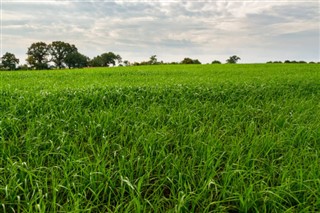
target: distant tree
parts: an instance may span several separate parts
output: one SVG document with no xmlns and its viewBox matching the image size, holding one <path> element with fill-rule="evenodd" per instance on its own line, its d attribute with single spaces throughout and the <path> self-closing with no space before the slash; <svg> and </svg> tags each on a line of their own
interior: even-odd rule
<svg viewBox="0 0 320 213">
<path fill-rule="evenodd" d="M 280 61 L 267 61 L 269 62 L 265 62 L 268 63 L 283 63 Z"/>
<path fill-rule="evenodd" d="M 239 61 L 237 60 L 241 60 L 241 58 L 235 55 L 231 56 L 230 55 L 229 59 L 228 59 L 225 61 L 229 64 L 235 64 Z"/>
<path fill-rule="evenodd" d="M 16 58 L 14 54 L 7 52 L 1 57 L 2 68 L 3 67 L 5 69 L 11 70 L 15 70 L 16 69 L 16 65 L 19 64 L 19 59 Z"/>
<path fill-rule="evenodd" d="M 46 67 L 44 68 L 45 70 L 48 66 L 48 64 L 47 63 L 43 64 L 45 63 L 37 63 L 34 56 L 30 55 L 28 55 L 26 61 L 28 65 L 29 65 L 31 69 L 42 69 L 42 67 Z"/>
<path fill-rule="evenodd" d="M 112 64 L 114 67 L 116 63 L 116 62 L 121 63 L 122 61 L 122 59 L 120 55 L 116 55 L 116 54 L 112 52 L 107 52 L 109 53 L 104 53 L 100 56 L 102 61 L 102 63 L 104 67 L 108 67 Z"/>
<path fill-rule="evenodd" d="M 214 60 L 214 62 L 213 60 L 211 64 L 221 64 L 221 62 L 217 60 Z"/>
<path fill-rule="evenodd" d="M 130 66 L 131 64 L 128 60 L 124 60 L 126 61 L 123 61 L 124 65 L 126 66 Z"/>
<path fill-rule="evenodd" d="M 90 66 L 97 67 L 109 67 L 111 65 L 115 66 L 117 62 L 119 65 L 122 61 L 122 59 L 120 55 L 116 55 L 116 54 L 112 52 L 107 52 L 109 53 L 104 53 L 100 55 L 95 57 L 89 62 Z"/>
<path fill-rule="evenodd" d="M 140 65 L 150 65 L 150 62 L 148 61 L 143 61 L 138 64 Z"/>
<path fill-rule="evenodd" d="M 291 61 L 289 60 L 285 60 L 284 63 L 291 63 Z"/>
<path fill-rule="evenodd" d="M 67 55 L 66 56 L 64 60 L 65 64 L 67 65 L 69 69 L 72 68 L 82 68 L 88 66 L 89 62 L 90 59 L 86 56 L 78 52 L 72 52 Z"/>
<path fill-rule="evenodd" d="M 22 64 L 24 65 L 21 65 L 16 69 L 21 70 L 29 70 L 29 68 L 27 64 Z"/>
<path fill-rule="evenodd" d="M 157 56 L 156 55 L 152 55 L 150 58 L 150 61 L 149 59 L 148 64 L 153 65 L 158 64 L 157 60 Z"/>
<path fill-rule="evenodd" d="M 181 64 L 201 64 L 201 63 L 198 59 L 184 58 L 181 62 Z"/>
<path fill-rule="evenodd" d="M 315 64 L 315 62 L 311 61 L 310 60 L 309 64 Z"/>
<path fill-rule="evenodd" d="M 63 68 L 66 63 L 65 62 L 67 55 L 77 52 L 77 48 L 75 46 L 68 43 L 66 43 L 62 41 L 53 41 L 48 47 L 51 57 L 51 61 L 54 62 L 55 66 L 60 69 Z"/>
<path fill-rule="evenodd" d="M 97 56 L 93 58 L 89 63 L 90 66 L 95 67 L 102 67 L 103 66 L 103 62 L 101 56 Z"/>
<path fill-rule="evenodd" d="M 193 64 L 201 64 L 201 63 L 198 59 L 194 59 L 193 62 Z"/>
<path fill-rule="evenodd" d="M 48 61 L 49 49 L 47 44 L 43 42 L 36 42 L 38 43 L 33 43 L 28 49 L 27 54 L 28 56 L 26 60 L 28 63 L 32 68 L 40 70 L 41 69 L 47 69 L 48 67 Z"/>
<path fill-rule="evenodd" d="M 193 60 L 190 58 L 184 58 L 181 62 L 181 64 L 193 64 Z"/>
<path fill-rule="evenodd" d="M 302 64 L 308 63 L 304 61 L 300 61 L 297 63 L 304 63 Z"/>
</svg>

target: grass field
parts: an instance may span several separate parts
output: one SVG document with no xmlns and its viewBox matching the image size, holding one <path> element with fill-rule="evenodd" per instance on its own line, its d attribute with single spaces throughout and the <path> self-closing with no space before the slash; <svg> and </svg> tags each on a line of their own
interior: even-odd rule
<svg viewBox="0 0 320 213">
<path fill-rule="evenodd" d="M 14 72 L 0 72 L 0 212 L 218 212 L 320 212 L 320 66 L 316 64 L 252 64 L 248 65 L 199 65 L 151 66 L 93 69 Z"/>
</svg>

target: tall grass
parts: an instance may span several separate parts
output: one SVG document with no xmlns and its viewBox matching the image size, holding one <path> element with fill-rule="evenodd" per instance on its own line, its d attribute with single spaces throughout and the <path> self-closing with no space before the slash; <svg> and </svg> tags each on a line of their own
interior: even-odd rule
<svg viewBox="0 0 320 213">
<path fill-rule="evenodd" d="M 320 210 L 320 102 L 320 84 L 319 65 L 238 65 L 232 66 L 216 65 L 212 66 L 164 66 L 62 71 L 0 73 L 1 82 L 0 123 L 0 199 L 2 212 L 256 212 L 315 212 Z"/>
</svg>

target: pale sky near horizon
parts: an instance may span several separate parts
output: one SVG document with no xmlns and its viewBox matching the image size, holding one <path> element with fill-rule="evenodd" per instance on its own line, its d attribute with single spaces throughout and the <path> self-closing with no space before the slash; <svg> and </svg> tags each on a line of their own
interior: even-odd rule
<svg viewBox="0 0 320 213">
<path fill-rule="evenodd" d="M 255 63 L 278 60 L 293 60 L 320 61 L 320 1 L 316 0 L 266 1 L 268 0 L 252 1 L 223 0 L 180 1 L 176 0 L 112 1 L 96 0 L 92 1 L 76 0 L 57 0 L 53 1 L 29 0 L 1 0 L 1 56 L 6 52 L 14 53 L 20 60 L 20 65 L 25 63 L 27 48 L 34 42 L 43 41 L 47 43 L 54 41 L 64 41 L 76 45 L 79 51 L 91 58 L 102 53 L 111 51 L 121 55 L 124 60 L 135 61 L 139 62 L 148 60 L 151 55 L 157 55 L 158 60 L 168 62 L 175 61 L 179 62 L 185 57 L 198 59 L 203 63 L 209 63 L 214 60 L 219 60 L 223 62 L 231 55 L 238 55 L 241 59 L 240 63 Z"/>
</svg>

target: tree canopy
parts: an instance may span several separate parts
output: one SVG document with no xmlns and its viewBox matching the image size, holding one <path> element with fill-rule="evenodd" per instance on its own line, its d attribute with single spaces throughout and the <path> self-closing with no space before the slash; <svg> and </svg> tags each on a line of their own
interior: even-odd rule
<svg viewBox="0 0 320 213">
<path fill-rule="evenodd" d="M 51 60 L 55 65 L 56 67 L 60 69 L 64 67 L 66 64 L 66 57 L 70 54 L 75 53 L 77 52 L 77 48 L 73 45 L 62 41 L 53 41 L 48 47 L 51 56 Z"/>
<path fill-rule="evenodd" d="M 7 52 L 1 57 L 1 63 L 3 68 L 6 69 L 10 70 L 14 70 L 16 69 L 16 65 L 19 64 L 19 59 L 16 58 L 14 54 Z"/>
<path fill-rule="evenodd" d="M 28 49 L 27 54 L 28 56 L 26 60 L 31 67 L 39 70 L 42 69 L 47 69 L 48 67 L 48 63 L 49 49 L 48 45 L 44 42 L 35 42 L 37 43 L 33 43 Z"/>
<path fill-rule="evenodd" d="M 100 55 L 95 57 L 90 61 L 90 65 L 96 67 L 109 67 L 110 65 L 115 66 L 117 62 L 119 65 L 122 61 L 122 60 L 121 56 L 116 54 L 112 52 L 107 52 L 109 53 L 104 53 Z"/>
<path fill-rule="evenodd" d="M 230 56 L 228 60 L 227 58 L 226 62 L 229 64 L 235 64 L 239 61 L 237 60 L 241 60 L 240 57 L 239 57 L 235 55 L 231 56 Z"/>
<path fill-rule="evenodd" d="M 88 66 L 89 61 L 90 59 L 86 56 L 78 52 L 71 52 L 73 53 L 69 53 L 65 58 L 65 62 L 69 69 L 70 68 L 82 68 Z"/>
<path fill-rule="evenodd" d="M 101 56 L 102 61 L 103 65 L 103 66 L 108 67 L 112 64 L 114 67 L 116 64 L 116 62 L 121 63 L 122 59 L 120 55 L 116 55 L 116 54 L 112 52 L 107 52 L 109 53 L 103 53 Z"/>
<path fill-rule="evenodd" d="M 181 64 L 201 64 L 201 63 L 198 59 L 184 58 L 181 62 Z"/>
<path fill-rule="evenodd" d="M 158 63 L 157 58 L 157 56 L 156 55 L 152 55 L 149 60 L 149 64 L 152 65 L 154 65 Z"/>
<path fill-rule="evenodd" d="M 214 60 L 214 62 L 213 60 L 211 64 L 220 64 L 222 63 L 218 60 Z"/>
</svg>

